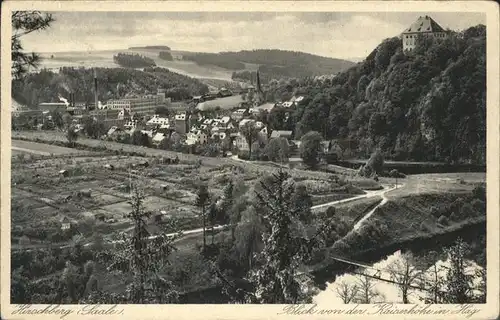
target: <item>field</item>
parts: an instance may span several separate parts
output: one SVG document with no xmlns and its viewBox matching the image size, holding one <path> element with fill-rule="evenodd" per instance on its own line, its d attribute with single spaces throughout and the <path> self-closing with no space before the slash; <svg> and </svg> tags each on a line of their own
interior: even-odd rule
<svg viewBox="0 0 500 320">
<path fill-rule="evenodd" d="M 234 165 L 244 168 L 247 173 L 251 171 L 258 174 L 263 172 L 270 173 L 275 173 L 278 167 L 274 164 L 270 162 L 254 161 L 250 162 L 246 161 L 240 161 L 230 158 L 220 158 L 206 157 L 176 152 L 136 146 L 132 145 L 100 140 L 83 138 L 79 138 L 76 143 L 78 148 L 83 149 L 94 149 L 92 148 L 104 149 L 110 152 L 127 153 L 139 153 L 146 157 L 163 157 L 174 158 L 177 156 L 181 162 L 193 164 L 199 163 L 203 166 L 217 167 L 223 165 Z M 59 147 L 55 143 L 64 144 L 68 141 L 62 132 L 52 131 L 12 131 L 12 138 L 16 143 L 20 140 L 25 141 L 41 143 L 47 143 L 46 149 L 49 153 L 52 148 Z M 341 176 L 355 186 L 359 186 L 362 189 L 379 189 L 381 185 L 371 179 L 356 177 L 353 170 L 336 170 L 335 174 Z M 333 173 L 292 168 L 292 169 L 285 166 L 284 170 L 290 173 L 293 177 L 301 179 L 311 179 L 329 180 L 333 175 Z"/>
<path fill-rule="evenodd" d="M 251 191 L 257 180 L 265 174 L 276 172 L 276 167 L 215 158 L 207 158 L 133 146 L 105 142 L 110 149 L 100 153 L 31 142 L 13 140 L 12 146 L 22 146 L 27 152 L 23 154 L 12 155 L 11 196 L 12 209 L 11 214 L 14 245 L 26 233 L 22 230 L 45 229 L 55 233 L 63 217 L 67 217 L 78 232 L 89 239 L 98 228 L 103 236 L 110 237 L 117 232 L 126 230 L 132 226 L 125 216 L 130 211 L 129 198 L 129 185 L 132 180 L 142 184 L 146 196 L 144 201 L 145 209 L 162 216 L 161 221 L 152 220 L 149 225 L 152 233 L 159 232 L 163 219 L 174 217 L 179 219 L 184 230 L 200 228 L 199 209 L 194 206 L 197 188 L 202 183 L 207 184 L 214 197 L 220 195 L 225 184 L 231 179 L 243 185 L 244 189 Z M 342 179 L 336 181 L 328 174 L 312 171 L 284 169 L 289 172 L 296 182 L 304 185 L 312 197 L 314 205 L 346 198 L 365 193 L 355 186 L 356 183 L 363 184 L 363 180 L 356 180 L 350 183 Z M 117 148 L 142 153 L 142 156 L 118 155 L 109 152 Z M 45 239 L 29 234 L 31 245 L 37 245 Z M 162 159 L 175 157 L 179 156 L 180 164 L 167 164 Z M 88 139 L 79 142 L 94 144 L 100 145 L 100 141 Z M 48 133 L 38 132 L 36 136 L 41 137 Z M 147 166 L 137 165 L 147 161 Z M 42 149 L 45 154 L 38 154 Z"/>
<path fill-rule="evenodd" d="M 203 102 L 197 105 L 197 109 L 204 111 L 205 110 L 209 110 L 214 109 L 218 106 L 222 109 L 224 109 L 229 110 L 239 106 L 239 103 L 243 102 L 243 100 L 240 95 L 233 95 L 233 96 L 215 99 L 216 100 L 211 100 Z"/>
<path fill-rule="evenodd" d="M 33 142 L 16 140 L 12 140 L 12 144 L 11 148 L 14 154 L 29 154 L 48 155 L 77 154 L 82 154 L 83 152 L 75 149 L 56 146 L 52 146 L 48 149 L 46 144 L 42 144 Z"/>
</svg>

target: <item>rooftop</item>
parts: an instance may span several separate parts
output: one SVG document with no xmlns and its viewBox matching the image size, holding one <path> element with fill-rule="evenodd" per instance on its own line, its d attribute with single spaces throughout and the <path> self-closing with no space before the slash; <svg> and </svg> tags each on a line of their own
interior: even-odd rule
<svg viewBox="0 0 500 320">
<path fill-rule="evenodd" d="M 434 32 L 445 32 L 445 30 L 434 20 L 431 17 L 427 16 L 420 16 L 410 27 L 403 32 L 404 33 L 413 33 Z"/>
</svg>

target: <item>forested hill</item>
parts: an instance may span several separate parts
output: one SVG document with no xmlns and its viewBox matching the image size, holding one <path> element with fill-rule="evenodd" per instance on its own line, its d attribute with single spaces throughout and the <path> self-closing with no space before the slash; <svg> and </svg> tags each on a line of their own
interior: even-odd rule
<svg viewBox="0 0 500 320">
<path fill-rule="evenodd" d="M 187 99 L 193 95 L 200 95 L 208 92 L 208 87 L 196 79 L 181 75 L 160 67 L 152 67 L 141 70 L 118 68 L 97 68 L 99 100 L 104 101 L 114 98 L 122 98 L 129 94 L 140 94 L 155 93 L 159 87 L 166 89 L 166 96 L 171 97 L 173 101 Z M 12 97 L 20 103 L 33 108 L 42 102 L 59 102 L 58 95 L 68 98 L 71 91 L 75 93 L 75 99 L 79 102 L 94 102 L 93 69 L 63 67 L 56 73 L 45 70 L 27 75 L 23 80 L 12 80 Z"/>
<path fill-rule="evenodd" d="M 248 50 L 236 52 L 206 53 L 199 53 L 185 54 L 182 59 L 190 60 L 203 65 L 214 65 L 233 70 L 241 70 L 246 68 L 245 63 L 258 65 L 263 82 L 273 79 L 313 76 L 327 74 L 334 74 L 344 70 L 354 65 L 352 61 L 324 57 L 306 53 L 300 52 L 270 49 L 260 49 L 258 50 Z M 233 76 L 236 78 L 241 75 L 237 73 Z"/>
<path fill-rule="evenodd" d="M 419 39 L 415 50 L 408 54 L 403 54 L 401 40 L 396 37 L 384 41 L 362 62 L 340 74 L 332 80 L 320 82 L 304 79 L 297 82 L 288 82 L 267 93 L 268 98 L 282 95 L 302 94 L 306 97 L 295 113 L 295 136 L 299 137 L 310 130 L 317 130 L 326 138 L 350 138 L 359 144 L 359 150 L 367 154 L 379 146 L 387 156 L 396 159 L 471 162 L 484 164 L 486 154 L 486 28 L 482 24 L 459 33 L 453 33 L 446 40 Z"/>
</svg>

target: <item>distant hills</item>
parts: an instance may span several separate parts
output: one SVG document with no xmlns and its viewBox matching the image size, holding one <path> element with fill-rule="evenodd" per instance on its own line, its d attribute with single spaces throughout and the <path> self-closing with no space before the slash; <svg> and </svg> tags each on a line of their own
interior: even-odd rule
<svg viewBox="0 0 500 320">
<path fill-rule="evenodd" d="M 351 61 L 340 59 L 324 57 L 302 52 L 273 49 L 259 49 L 255 50 L 245 50 L 237 52 L 205 53 L 183 53 L 183 59 L 195 62 L 200 65 L 213 65 L 228 69 L 243 72 L 234 72 L 233 79 L 249 80 L 250 74 L 247 69 L 258 69 L 262 80 L 265 82 L 272 79 L 293 78 L 317 76 L 327 74 L 335 74 L 345 70 L 355 65 L 355 63 Z"/>
<path fill-rule="evenodd" d="M 170 47 L 166 46 L 138 46 L 136 47 L 130 47 L 127 49 L 132 50 L 144 49 L 149 50 L 165 50 L 170 51 L 171 49 Z"/>
</svg>

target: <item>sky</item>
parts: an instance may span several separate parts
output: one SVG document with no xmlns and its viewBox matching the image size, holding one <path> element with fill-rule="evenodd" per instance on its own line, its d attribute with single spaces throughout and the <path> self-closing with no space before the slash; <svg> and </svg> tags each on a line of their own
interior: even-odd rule
<svg viewBox="0 0 500 320">
<path fill-rule="evenodd" d="M 41 52 L 85 51 L 124 49 L 133 46 L 156 45 L 166 45 L 175 50 L 207 52 L 235 51 L 257 49 L 278 49 L 300 51 L 328 57 L 347 59 L 357 59 L 366 57 L 383 39 L 398 35 L 421 15 L 429 15 L 445 29 L 460 30 L 479 24 L 486 24 L 486 16 L 480 13 L 407 12 L 403 13 L 335 12 L 308 13 L 290 12 L 158 12 L 52 12 L 55 20 L 51 28 L 22 37 L 25 50 Z"/>
</svg>

